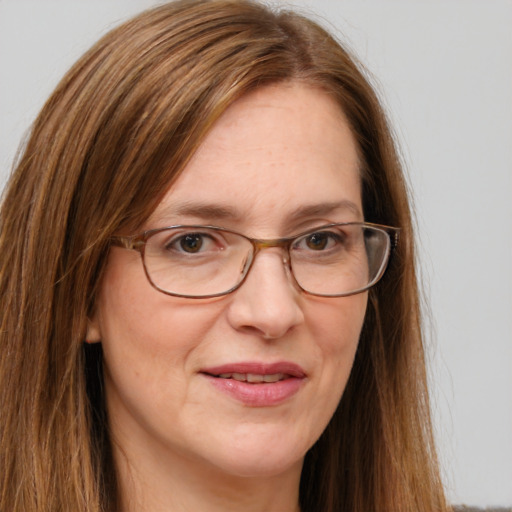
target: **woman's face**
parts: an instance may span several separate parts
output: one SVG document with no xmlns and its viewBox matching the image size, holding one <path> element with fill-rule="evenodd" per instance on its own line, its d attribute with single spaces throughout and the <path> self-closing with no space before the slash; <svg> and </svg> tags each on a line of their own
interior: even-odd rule
<svg viewBox="0 0 512 512">
<path fill-rule="evenodd" d="M 207 468 L 237 476 L 268 476 L 289 472 L 300 473 L 303 457 L 324 430 L 336 408 L 345 387 L 355 354 L 367 304 L 367 293 L 343 298 L 321 298 L 302 293 L 290 278 L 280 247 L 261 250 L 244 284 L 233 293 L 216 299 L 190 299 L 168 296 L 154 289 L 146 278 L 139 252 L 113 247 L 109 257 L 94 317 L 90 320 L 88 338 L 103 344 L 107 406 L 114 439 L 129 459 L 180 467 Z M 181 224 L 201 224 L 221 226 L 257 238 L 287 237 L 330 222 L 363 221 L 357 149 L 353 136 L 338 106 L 324 93 L 300 84 L 265 87 L 239 100 L 224 113 L 143 228 L 148 229 Z M 261 382 L 240 382 L 247 379 Z"/>
</svg>

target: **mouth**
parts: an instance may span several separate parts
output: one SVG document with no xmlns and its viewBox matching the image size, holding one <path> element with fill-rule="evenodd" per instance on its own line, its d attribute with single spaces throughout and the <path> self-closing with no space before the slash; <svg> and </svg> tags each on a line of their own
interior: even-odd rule
<svg viewBox="0 0 512 512">
<path fill-rule="evenodd" d="M 213 384 L 214 388 L 247 406 L 256 407 L 274 406 L 286 401 L 298 392 L 306 379 L 306 373 L 300 366 L 289 362 L 280 362 L 271 364 L 249 363 L 241 363 L 229 364 L 205 369 L 200 372 Z"/>
<path fill-rule="evenodd" d="M 306 377 L 306 373 L 298 364 L 284 361 L 283 362 L 269 363 L 250 362 L 230 363 L 219 366 L 204 369 L 200 372 L 210 376 L 222 379 L 232 379 L 241 382 L 256 383 L 273 383 L 292 378 L 302 379 Z"/>
<path fill-rule="evenodd" d="M 263 375 L 259 374 L 249 373 L 224 373 L 213 376 L 223 379 L 233 379 L 240 382 L 246 382 L 254 384 L 265 383 L 273 383 L 284 380 L 292 377 L 289 375 L 284 373 L 268 374 Z"/>
</svg>

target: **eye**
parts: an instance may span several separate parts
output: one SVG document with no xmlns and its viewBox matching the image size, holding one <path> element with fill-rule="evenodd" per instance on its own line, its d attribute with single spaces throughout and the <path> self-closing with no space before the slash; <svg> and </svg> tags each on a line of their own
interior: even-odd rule
<svg viewBox="0 0 512 512">
<path fill-rule="evenodd" d="M 328 231 L 319 231 L 307 235 L 298 239 L 294 245 L 294 249 L 300 249 L 312 251 L 323 251 L 335 248 L 338 245 L 342 244 L 343 240 L 342 234 L 338 232 Z"/>
<path fill-rule="evenodd" d="M 321 250 L 325 249 L 328 245 L 330 240 L 328 235 L 325 233 L 315 233 L 305 238 L 305 242 L 308 248 L 314 250 Z"/>
<path fill-rule="evenodd" d="M 222 248 L 219 240 L 215 238 L 210 234 L 198 232 L 187 232 L 173 237 L 165 243 L 165 250 L 185 254 L 197 254 L 219 250 Z"/>
<path fill-rule="evenodd" d="M 179 238 L 178 242 L 181 249 L 186 252 L 192 253 L 196 253 L 200 251 L 203 245 L 204 241 L 204 236 L 199 234 L 188 234 Z"/>
</svg>

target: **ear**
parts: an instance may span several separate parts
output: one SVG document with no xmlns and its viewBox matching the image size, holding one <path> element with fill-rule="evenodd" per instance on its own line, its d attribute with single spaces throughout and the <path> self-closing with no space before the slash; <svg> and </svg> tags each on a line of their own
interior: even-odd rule
<svg viewBox="0 0 512 512">
<path fill-rule="evenodd" d="M 93 316 L 88 318 L 87 321 L 86 343 L 92 344 L 93 343 L 97 343 L 101 341 L 101 333 L 98 319 L 98 315 L 95 313 Z"/>
</svg>

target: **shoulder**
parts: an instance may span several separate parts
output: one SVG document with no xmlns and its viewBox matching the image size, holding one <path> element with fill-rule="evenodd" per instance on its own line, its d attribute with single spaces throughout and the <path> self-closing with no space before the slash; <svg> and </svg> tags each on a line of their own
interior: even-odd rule
<svg viewBox="0 0 512 512">
<path fill-rule="evenodd" d="M 453 512 L 512 512 L 512 507 L 503 507 L 485 508 L 481 508 L 465 506 L 454 506 L 453 508 Z"/>
</svg>

